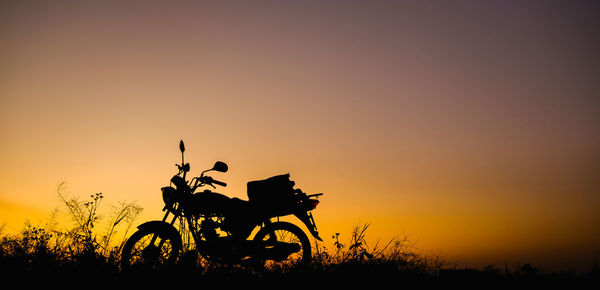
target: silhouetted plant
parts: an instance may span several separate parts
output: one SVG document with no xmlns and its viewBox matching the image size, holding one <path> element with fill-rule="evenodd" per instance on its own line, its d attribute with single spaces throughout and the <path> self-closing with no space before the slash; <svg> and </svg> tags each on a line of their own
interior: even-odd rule
<svg viewBox="0 0 600 290">
<path fill-rule="evenodd" d="M 110 273 L 119 273 L 119 264 L 121 248 L 135 219 L 143 209 L 132 202 L 122 202 L 112 207 L 103 231 L 99 231 L 102 220 L 98 214 L 103 195 L 99 193 L 90 196 L 90 200 L 82 201 L 76 198 L 67 198 L 63 191 L 65 183 L 61 183 L 58 188 L 58 193 L 66 207 L 73 224 L 72 229 L 60 230 L 57 223 L 57 211 L 53 212 L 46 225 L 38 227 L 26 222 L 23 230 L 18 234 L 12 236 L 4 234 L 4 226 L 0 226 L 0 272 L 31 271 L 46 272 L 59 269 L 92 269 L 91 273 L 95 273 L 101 267 Z M 411 239 L 406 235 L 392 239 L 380 247 L 378 242 L 372 247 L 366 242 L 370 223 L 356 225 L 351 231 L 348 239 L 344 240 L 345 235 L 336 233 L 331 236 L 331 248 L 321 243 L 314 242 L 313 263 L 307 266 L 294 266 L 263 268 L 247 267 L 252 265 L 234 265 L 215 263 L 199 259 L 198 255 L 190 248 L 182 254 L 176 269 L 190 275 L 216 278 L 233 277 L 253 279 L 251 277 L 303 277 L 308 274 L 324 277 L 329 274 L 350 278 L 368 275 L 405 275 L 401 277 L 423 277 L 430 279 L 437 277 L 440 270 L 446 265 L 441 255 L 424 255 L 420 253 Z M 485 266 L 482 271 L 473 270 L 467 273 L 484 274 L 479 277 L 532 280 L 540 278 L 540 272 L 538 268 L 529 264 L 517 265 L 512 272 L 505 265 L 505 275 L 494 265 Z M 598 278 L 598 265 L 588 276 Z M 574 273 L 560 275 L 560 277 L 576 277 Z M 119 239 L 115 238 L 117 234 L 123 236 Z"/>
<path fill-rule="evenodd" d="M 333 244 L 330 249 L 317 243 L 315 247 L 312 267 L 316 270 L 328 272 L 346 272 L 350 275 L 361 275 L 383 273 L 411 273 L 415 275 L 430 277 L 435 277 L 440 269 L 446 264 L 440 255 L 425 256 L 418 253 L 414 243 L 406 235 L 399 238 L 397 237 L 392 239 L 380 247 L 378 242 L 372 247 L 367 244 L 367 233 L 370 226 L 369 223 L 356 225 L 352 230 L 348 242 L 342 242 L 342 236 L 339 232 L 331 236 Z"/>
<path fill-rule="evenodd" d="M 53 242 L 55 248 L 61 250 L 64 255 L 68 255 L 70 260 L 105 260 L 118 261 L 120 258 L 119 254 L 127 236 L 129 230 L 134 220 L 141 212 L 142 208 L 133 202 L 122 202 L 117 205 L 113 205 L 104 233 L 97 229 L 100 218 L 98 212 L 101 202 L 104 197 L 102 193 L 98 193 L 90 195 L 90 199 L 86 201 L 82 201 L 77 197 L 66 198 L 65 189 L 65 183 L 61 182 L 58 186 L 57 193 L 64 205 L 70 218 L 73 222 L 74 226 L 69 229 L 65 230 L 56 229 L 56 219 L 57 211 L 53 212 L 50 220 L 47 225 L 55 238 Z M 120 228 L 124 228 L 121 239 L 118 243 L 113 243 L 113 238 Z"/>
<path fill-rule="evenodd" d="M 66 207 L 75 225 L 67 234 L 69 238 L 73 241 L 72 245 L 69 245 L 69 249 L 72 255 L 80 255 L 91 256 L 96 254 L 96 249 L 98 245 L 94 231 L 94 227 L 98 219 L 97 212 L 98 208 L 103 197 L 102 193 L 98 193 L 90 195 L 91 199 L 90 201 L 80 201 L 77 197 L 67 198 L 63 192 L 65 186 L 65 182 L 61 182 L 58 187 L 57 191 L 58 195 Z"/>
<path fill-rule="evenodd" d="M 120 202 L 118 206 L 112 206 L 112 210 L 111 217 L 107 226 L 106 234 L 102 235 L 101 242 L 99 245 L 101 251 L 101 255 L 113 259 L 119 259 L 121 251 L 133 223 L 135 219 L 143 210 L 140 206 L 133 202 Z M 114 235 L 118 233 L 119 226 L 121 225 L 124 231 L 121 235 L 121 239 L 115 246 L 112 242 Z"/>
<path fill-rule="evenodd" d="M 11 271 L 46 271 L 72 265 L 75 269 L 83 266 L 96 267 L 103 265 L 117 269 L 120 253 L 134 219 L 141 213 L 142 208 L 133 202 L 122 202 L 111 207 L 108 223 L 102 232 L 101 222 L 99 211 L 103 195 L 99 193 L 91 195 L 89 200 L 83 202 L 76 197 L 67 198 L 65 192 L 65 183 L 61 182 L 57 189 L 57 193 L 66 208 L 67 213 L 73 223 L 71 227 L 64 229 L 58 229 L 58 209 L 54 210 L 46 224 L 39 226 L 26 222 L 24 228 L 20 233 L 12 235 L 5 235 L 3 229 L 5 227 L 0 228 L 0 269 Z M 117 233 L 121 236 L 120 240 L 113 240 Z"/>
</svg>

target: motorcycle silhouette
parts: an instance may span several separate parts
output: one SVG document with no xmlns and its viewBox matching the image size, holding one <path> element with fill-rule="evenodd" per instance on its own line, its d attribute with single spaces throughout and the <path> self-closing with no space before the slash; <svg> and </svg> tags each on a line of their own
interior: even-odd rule
<svg viewBox="0 0 600 290">
<path fill-rule="evenodd" d="M 184 163 L 185 144 L 180 140 L 180 149 L 182 156 L 181 165 L 177 164 L 178 173 L 171 178 L 171 186 L 161 188 L 165 214 L 161 221 L 149 221 L 138 226 L 138 230 L 129 237 L 122 250 L 121 265 L 124 270 L 140 266 L 155 269 L 175 264 L 183 249 L 182 236 L 183 231 L 190 231 L 196 252 L 209 261 L 240 264 L 246 262 L 261 266 L 270 263 L 308 264 L 312 260 L 310 239 L 301 228 L 292 223 L 279 221 L 279 217 L 293 215 L 305 224 L 310 233 L 318 240 L 322 240 L 319 236 L 311 211 L 315 209 L 319 202 L 316 198 L 323 193 L 309 195 L 294 187 L 294 182 L 289 179 L 289 174 L 275 176 L 262 180 L 247 182 L 248 201 L 229 197 L 207 189 L 196 193 L 197 189 L 206 186 L 226 186 L 227 184 L 204 174 L 210 171 L 227 172 L 229 167 L 223 162 L 217 161 L 212 168 L 202 172 L 200 176 L 187 181 L 186 176 L 190 169 L 189 163 Z M 177 220 L 182 220 L 178 230 L 175 225 Z M 258 229 L 251 239 L 250 235 Z"/>
</svg>

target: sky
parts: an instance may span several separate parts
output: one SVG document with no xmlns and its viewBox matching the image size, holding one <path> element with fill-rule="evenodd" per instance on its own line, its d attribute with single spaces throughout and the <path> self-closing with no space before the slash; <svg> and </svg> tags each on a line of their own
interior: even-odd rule
<svg viewBox="0 0 600 290">
<path fill-rule="evenodd" d="M 145 209 L 140 221 L 162 218 L 160 188 L 168 185 L 179 161 L 178 140 L 184 140 L 193 176 L 220 160 L 229 164 L 229 173 L 214 173 L 214 177 L 229 184 L 217 192 L 246 200 L 246 182 L 289 172 L 298 187 L 309 193 L 325 193 L 313 214 L 327 246 L 336 232 L 347 239 L 353 226 L 369 222 L 369 246 L 407 235 L 422 253 L 440 255 L 448 262 L 463 267 L 510 263 L 529 263 L 548 268 L 587 267 L 600 260 L 600 77 L 598 4 L 593 1 L 50 1 L 0 1 L 0 222 L 6 231 L 19 230 L 25 220 L 40 221 L 61 204 L 56 192 L 58 184 L 66 181 L 65 194 L 84 197 L 102 191 L 106 204 L 133 200 Z"/>
</svg>

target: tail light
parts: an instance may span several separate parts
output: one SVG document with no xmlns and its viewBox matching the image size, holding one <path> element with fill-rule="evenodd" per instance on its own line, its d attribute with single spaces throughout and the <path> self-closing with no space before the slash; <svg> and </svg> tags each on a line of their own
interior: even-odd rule
<svg viewBox="0 0 600 290">
<path fill-rule="evenodd" d="M 310 200 L 311 204 L 311 210 L 315 209 L 319 203 L 319 200 Z"/>
</svg>

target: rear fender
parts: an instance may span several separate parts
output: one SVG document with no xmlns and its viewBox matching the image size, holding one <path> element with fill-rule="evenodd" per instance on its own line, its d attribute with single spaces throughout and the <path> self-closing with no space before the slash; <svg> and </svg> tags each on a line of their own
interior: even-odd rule
<svg viewBox="0 0 600 290">
<path fill-rule="evenodd" d="M 300 212 L 293 214 L 304 223 L 309 231 L 317 240 L 322 241 L 322 239 L 319 235 L 316 226 L 315 222 L 311 214 L 307 212 Z"/>
</svg>

